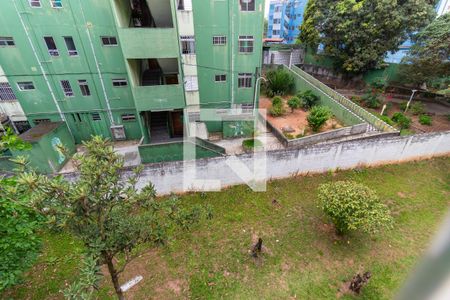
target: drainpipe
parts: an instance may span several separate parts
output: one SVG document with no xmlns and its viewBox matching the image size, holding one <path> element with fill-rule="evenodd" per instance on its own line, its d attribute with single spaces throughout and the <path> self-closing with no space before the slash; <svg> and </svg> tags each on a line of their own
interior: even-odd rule
<svg viewBox="0 0 450 300">
<path fill-rule="evenodd" d="M 231 43 L 230 45 L 231 49 L 230 53 L 231 65 L 231 107 L 233 107 L 235 99 L 234 80 L 235 76 L 234 75 L 234 50 L 235 52 L 234 45 L 234 38 L 235 40 L 234 31 L 234 7 L 233 5 L 234 1 L 229 1 L 229 13 L 231 14 L 230 19 L 231 17 Z"/>
<path fill-rule="evenodd" d="M 105 100 L 107 107 L 107 111 L 111 126 L 115 125 L 114 119 L 112 114 L 109 99 L 106 90 L 102 74 L 100 68 L 100 67 L 94 47 L 89 29 L 90 25 L 87 23 L 84 12 L 83 5 L 80 0 L 79 1 L 79 3 L 83 20 L 83 24 L 84 23 L 86 27 L 86 31 L 93 55 L 97 71 L 98 72 L 101 85 Z"/>
<path fill-rule="evenodd" d="M 16 2 L 16 0 L 14 0 L 13 3 L 17 14 L 31 48 L 36 59 L 39 67 L 42 73 L 44 79 L 46 83 L 52 97 L 54 103 L 58 111 L 60 117 L 62 121 L 66 122 L 65 116 L 64 115 L 58 103 L 54 92 L 52 88 L 44 68 L 41 62 L 36 49 L 32 41 L 23 19 L 20 12 L 19 11 Z M 71 135 L 73 136 L 72 132 L 69 126 L 67 126 Z"/>
</svg>

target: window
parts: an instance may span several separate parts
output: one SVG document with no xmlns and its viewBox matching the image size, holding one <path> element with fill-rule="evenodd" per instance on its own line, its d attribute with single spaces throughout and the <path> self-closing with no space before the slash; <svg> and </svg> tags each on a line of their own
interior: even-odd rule
<svg viewBox="0 0 450 300">
<path fill-rule="evenodd" d="M 273 24 L 280 24 L 281 20 L 282 19 L 274 19 L 273 22 Z"/>
<path fill-rule="evenodd" d="M 52 7 L 55 8 L 60 8 L 64 7 L 62 5 L 62 0 L 51 0 L 50 2 Z"/>
<path fill-rule="evenodd" d="M 254 106 L 252 103 L 249 103 L 245 104 L 241 104 L 241 108 L 244 112 L 245 111 L 253 110 Z"/>
<path fill-rule="evenodd" d="M 69 56 L 77 56 L 78 54 L 75 44 L 72 37 L 64 37 L 64 39 L 66 46 L 67 47 Z"/>
<path fill-rule="evenodd" d="M 253 51 L 253 47 L 254 41 L 253 36 L 239 36 L 239 53 L 252 53 Z"/>
<path fill-rule="evenodd" d="M 117 38 L 113 36 L 103 36 L 102 38 L 101 36 L 102 44 L 105 46 L 116 46 L 118 45 L 117 40 Z"/>
<path fill-rule="evenodd" d="M 122 113 L 121 118 L 123 122 L 127 122 L 136 121 L 136 117 L 135 114 L 123 114 Z"/>
<path fill-rule="evenodd" d="M 118 78 L 120 79 L 112 79 L 113 86 L 116 87 L 123 87 L 128 85 L 127 79 L 123 78 Z"/>
<path fill-rule="evenodd" d="M 177 8 L 178 10 L 187 11 L 191 11 L 192 9 L 192 0 L 177 0 Z"/>
<path fill-rule="evenodd" d="M 78 84 L 80 88 L 81 92 L 83 96 L 89 96 L 91 95 L 88 83 L 87 84 L 87 80 L 78 80 Z"/>
<path fill-rule="evenodd" d="M 33 121 L 35 125 L 39 125 L 41 123 L 49 123 L 50 121 L 50 119 L 34 119 Z"/>
<path fill-rule="evenodd" d="M 100 113 L 94 112 L 96 113 L 91 113 L 92 120 L 95 121 L 101 121 L 101 118 Z"/>
<path fill-rule="evenodd" d="M 238 76 L 238 88 L 251 88 L 252 86 L 252 73 L 239 73 Z"/>
<path fill-rule="evenodd" d="M 195 54 L 195 40 L 194 36 L 180 36 L 182 52 L 182 54 Z"/>
<path fill-rule="evenodd" d="M 34 90 L 35 88 L 33 82 L 18 82 L 17 85 L 19 90 L 22 91 Z"/>
<path fill-rule="evenodd" d="M 198 81 L 197 76 L 185 76 L 185 90 L 189 92 L 190 91 L 198 91 Z"/>
<path fill-rule="evenodd" d="M 15 46 L 15 45 L 14 41 L 12 37 L 0 37 L 0 46 Z"/>
<path fill-rule="evenodd" d="M 241 11 L 255 11 L 255 0 L 240 0 Z"/>
<path fill-rule="evenodd" d="M 15 100 L 17 99 L 9 83 L 7 82 L 0 82 L 0 100 Z"/>
<path fill-rule="evenodd" d="M 53 37 L 49 36 L 45 37 L 44 38 L 45 42 L 48 49 L 48 54 L 49 52 L 50 56 L 59 56 L 59 52 L 57 48 L 54 40 Z"/>
<path fill-rule="evenodd" d="M 213 36 L 213 45 L 225 45 L 226 43 L 226 36 Z"/>
<path fill-rule="evenodd" d="M 41 5 L 40 0 L 29 0 L 29 3 L 31 7 L 41 7 Z"/>
<path fill-rule="evenodd" d="M 215 75 L 215 82 L 226 82 L 226 74 L 218 74 L 220 75 Z"/>
<path fill-rule="evenodd" d="M 63 91 L 64 95 L 67 97 L 73 97 L 74 95 L 70 82 L 67 80 L 62 80 L 60 81 Z"/>
</svg>

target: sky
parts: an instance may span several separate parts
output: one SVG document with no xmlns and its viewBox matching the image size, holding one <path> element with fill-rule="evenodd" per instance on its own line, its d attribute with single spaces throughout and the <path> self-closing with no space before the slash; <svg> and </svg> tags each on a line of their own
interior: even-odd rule
<svg viewBox="0 0 450 300">
<path fill-rule="evenodd" d="M 264 16 L 267 20 L 269 10 L 270 2 L 270 0 L 265 0 L 265 11 Z"/>
</svg>

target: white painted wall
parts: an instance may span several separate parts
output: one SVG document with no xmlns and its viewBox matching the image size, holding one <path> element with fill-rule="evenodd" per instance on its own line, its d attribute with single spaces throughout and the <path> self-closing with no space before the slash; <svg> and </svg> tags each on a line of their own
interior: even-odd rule
<svg viewBox="0 0 450 300">
<path fill-rule="evenodd" d="M 398 136 L 368 140 L 352 141 L 322 145 L 317 145 L 300 149 L 286 150 L 279 150 L 267 152 L 267 173 L 262 175 L 267 179 L 290 177 L 295 174 L 303 174 L 309 172 L 323 172 L 337 168 L 346 169 L 362 166 L 395 163 L 415 159 L 428 158 L 433 156 L 450 154 L 450 131 L 445 132 L 433 133 L 410 136 Z M 141 188 L 151 181 L 155 186 L 157 191 L 160 195 L 183 191 L 183 181 L 184 171 L 190 174 L 195 171 L 198 179 L 220 179 L 223 187 L 232 185 L 243 184 L 243 182 L 226 163 L 227 157 L 211 158 L 186 162 L 186 169 L 183 168 L 183 162 L 174 162 L 145 165 L 144 170 L 138 185 Z M 245 154 L 237 157 L 249 168 L 252 164 L 252 154 Z M 71 178 L 76 175 L 66 175 Z"/>
</svg>

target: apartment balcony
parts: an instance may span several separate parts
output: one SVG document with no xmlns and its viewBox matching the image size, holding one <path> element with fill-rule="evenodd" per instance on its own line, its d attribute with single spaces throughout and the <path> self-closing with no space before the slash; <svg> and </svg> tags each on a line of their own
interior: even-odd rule
<svg viewBox="0 0 450 300">
<path fill-rule="evenodd" d="M 127 59 L 150 57 L 159 58 L 164 58 L 177 57 L 179 53 L 179 47 L 177 39 L 177 34 L 174 28 L 153 28 L 148 30 L 137 28 L 119 28 L 118 31 L 124 55 Z"/>
<path fill-rule="evenodd" d="M 184 95 L 183 88 L 181 84 L 177 84 L 173 85 L 142 86 L 133 87 L 133 91 L 137 111 L 151 111 L 177 109 L 185 107 Z"/>
</svg>

